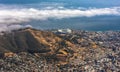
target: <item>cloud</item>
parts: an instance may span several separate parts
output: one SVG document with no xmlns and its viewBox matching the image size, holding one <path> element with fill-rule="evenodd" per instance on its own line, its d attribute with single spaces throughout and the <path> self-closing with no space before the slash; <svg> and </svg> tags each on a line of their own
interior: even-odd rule
<svg viewBox="0 0 120 72">
<path fill-rule="evenodd" d="M 49 18 L 60 19 L 65 18 L 80 17 L 91 17 L 95 16 L 108 15 L 118 15 L 116 16 L 120 15 L 120 7 L 105 8 L 101 8 L 97 9 L 98 8 L 84 9 L 67 9 L 63 7 L 59 7 L 61 8 L 47 9 L 43 9 L 27 8 L 16 8 L 10 9 L 4 8 L 6 9 L 1 8 L 0 11 L 0 24 L 14 24 L 12 23 L 18 24 L 24 22 L 29 22 L 31 20 L 45 20 Z"/>
<path fill-rule="evenodd" d="M 24 25 L 26 26 L 20 25 L 7 25 L 3 24 L 1 25 L 0 26 L 0 34 L 1 36 L 1 32 L 12 32 L 10 31 L 15 30 L 28 27 L 33 27 L 30 25 Z"/>
</svg>

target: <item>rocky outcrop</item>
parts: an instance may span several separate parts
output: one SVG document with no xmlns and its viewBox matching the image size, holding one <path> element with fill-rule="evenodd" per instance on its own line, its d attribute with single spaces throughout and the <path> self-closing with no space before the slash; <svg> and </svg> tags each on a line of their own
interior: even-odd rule
<svg viewBox="0 0 120 72">
<path fill-rule="evenodd" d="M 12 53 L 10 52 L 15 53 L 23 52 L 36 53 L 40 53 L 40 55 L 49 56 L 49 57 L 51 56 L 56 58 L 60 60 L 61 56 L 63 59 L 65 56 L 65 59 L 68 54 L 69 54 L 69 50 L 71 50 L 67 47 L 71 47 L 74 46 L 72 43 L 57 36 L 54 33 L 46 31 L 42 31 L 30 28 L 26 28 L 26 29 L 15 30 L 10 33 L 4 33 L 4 35 L 1 35 L 0 38 L 0 53 L 4 53 L 4 56 L 13 56 L 11 55 L 7 55 L 10 54 Z"/>
</svg>

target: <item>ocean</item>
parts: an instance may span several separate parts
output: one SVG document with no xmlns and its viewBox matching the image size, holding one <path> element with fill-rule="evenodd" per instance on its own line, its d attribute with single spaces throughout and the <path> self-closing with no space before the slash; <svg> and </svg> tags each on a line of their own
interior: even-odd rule
<svg viewBox="0 0 120 72">
<path fill-rule="evenodd" d="M 93 0 L 92 1 L 86 0 L 43 0 L 45 1 L 39 0 L 25 0 L 27 1 L 21 0 L 22 1 L 15 0 L 11 1 L 9 0 L 0 0 L 0 31 L 4 29 L 6 29 L 10 27 L 8 26 L 13 25 L 10 28 L 18 28 L 28 25 L 26 26 L 31 26 L 38 29 L 61 29 L 66 28 L 82 30 L 95 31 L 101 31 L 116 30 L 120 30 L 120 1 L 116 0 L 108 1 L 110 0 L 103 0 L 99 1 Z"/>
</svg>

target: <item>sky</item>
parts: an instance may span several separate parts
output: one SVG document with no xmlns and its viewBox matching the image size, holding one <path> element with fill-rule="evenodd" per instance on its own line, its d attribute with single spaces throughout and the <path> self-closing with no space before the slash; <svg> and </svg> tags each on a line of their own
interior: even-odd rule
<svg viewBox="0 0 120 72">
<path fill-rule="evenodd" d="M 52 2 L 63 3 L 67 3 L 72 5 L 76 4 L 77 5 L 81 5 L 88 6 L 88 3 L 90 7 L 90 5 L 93 6 L 119 6 L 120 5 L 120 1 L 118 0 L 0 0 L 0 3 L 3 4 L 31 4 L 35 3 L 48 2 Z"/>
<path fill-rule="evenodd" d="M 38 21 L 45 21 L 51 19 L 63 21 L 63 19 L 79 18 L 79 21 L 82 18 L 86 17 L 86 21 L 84 22 L 88 22 L 89 20 L 89 18 L 93 18 L 95 22 L 95 19 L 97 16 L 105 19 L 106 18 L 106 22 L 109 21 L 110 18 L 106 17 L 108 16 L 114 16 L 114 19 L 115 21 L 120 19 L 120 0 L 0 0 L 0 24 L 1 28 L 0 30 L 2 30 L 6 28 L 10 27 L 10 29 L 14 27 L 17 28 L 17 27 L 19 28 L 23 27 L 20 25 L 26 23 L 33 21 L 33 20 Z M 98 20 L 98 21 L 100 25 L 99 18 Z M 115 23 L 119 24 L 118 21 Z M 9 26 L 12 25 L 13 27 Z M 81 23 L 81 22 L 82 21 L 78 22 Z M 93 23 L 93 21 L 90 22 Z M 65 25 L 66 24 L 62 25 L 65 26 Z M 16 26 L 13 25 L 15 24 Z M 75 21 L 74 23 L 76 23 Z M 27 26 L 29 26 L 28 24 Z"/>
</svg>

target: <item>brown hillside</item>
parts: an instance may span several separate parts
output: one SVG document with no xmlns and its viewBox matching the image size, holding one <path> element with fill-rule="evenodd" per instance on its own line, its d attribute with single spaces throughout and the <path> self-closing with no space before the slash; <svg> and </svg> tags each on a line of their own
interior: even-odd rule
<svg viewBox="0 0 120 72">
<path fill-rule="evenodd" d="M 66 48 L 69 47 L 73 46 L 73 44 L 71 42 L 64 40 L 61 38 L 57 36 L 51 32 L 45 31 L 35 30 L 37 29 L 26 28 L 28 29 L 22 29 L 13 31 L 10 33 L 5 33 L 4 35 L 0 36 L 0 53 L 7 53 L 11 52 L 15 53 L 22 52 L 37 53 L 42 53 L 44 55 L 48 55 L 46 56 L 53 55 L 57 56 L 59 54 L 63 55 L 63 58 L 65 55 L 65 58 L 67 54 L 70 49 Z"/>
</svg>

